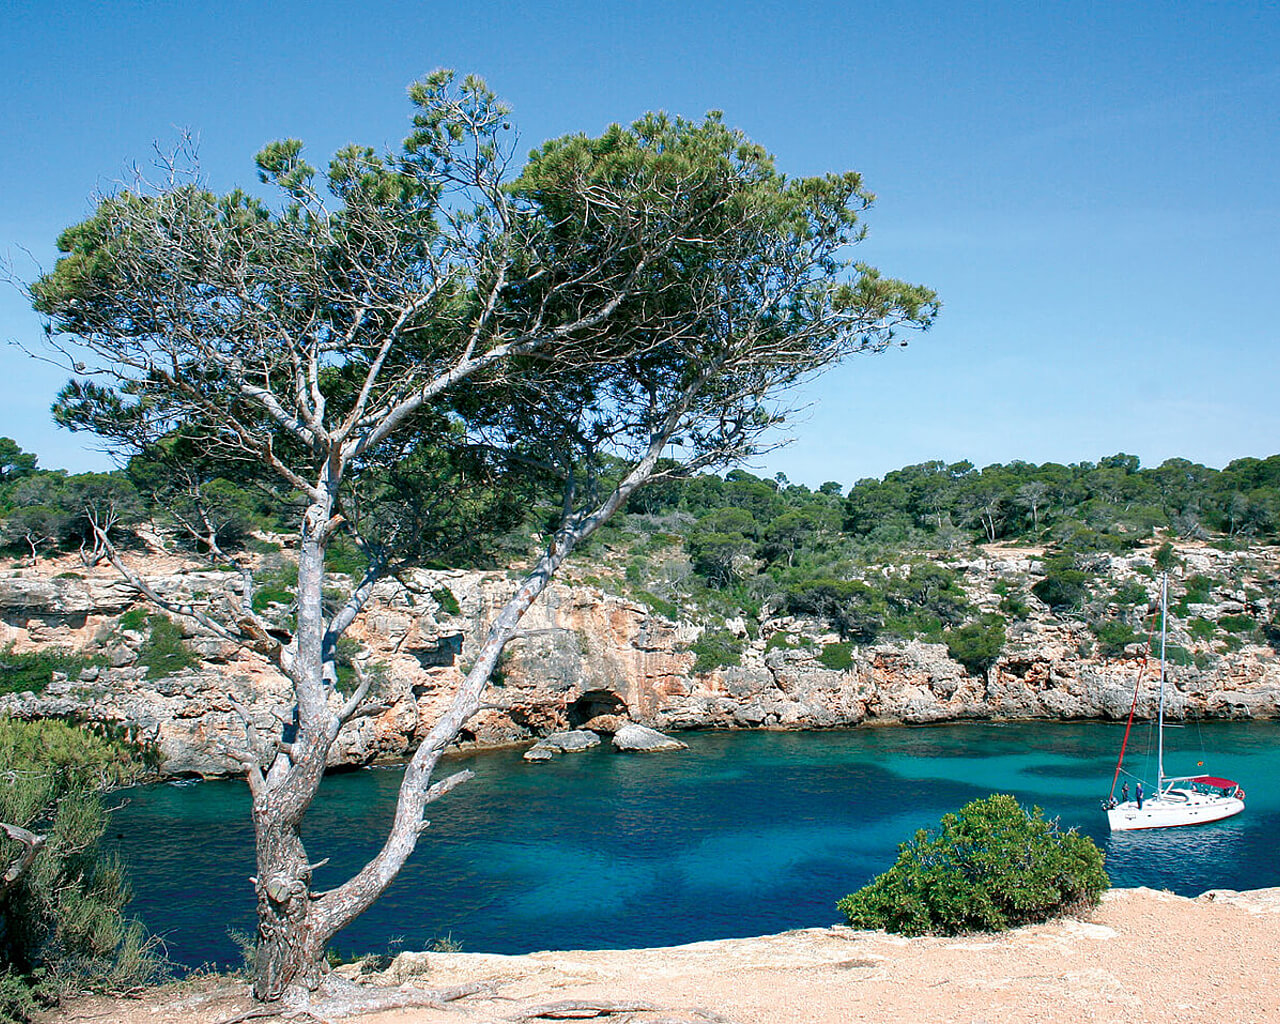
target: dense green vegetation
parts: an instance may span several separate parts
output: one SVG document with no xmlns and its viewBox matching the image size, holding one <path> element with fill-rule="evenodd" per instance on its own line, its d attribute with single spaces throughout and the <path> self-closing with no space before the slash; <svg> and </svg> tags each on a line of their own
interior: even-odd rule
<svg viewBox="0 0 1280 1024">
<path fill-rule="evenodd" d="M 1116 658 L 1147 636 L 1143 621 L 1152 596 L 1141 580 L 1111 581 L 1106 570 L 1107 557 L 1144 547 L 1155 572 L 1180 565 L 1170 538 L 1206 539 L 1224 548 L 1280 540 L 1280 457 L 1236 460 L 1220 471 L 1175 459 L 1148 470 L 1129 455 L 1070 465 L 1014 463 L 977 470 L 969 464 L 924 463 L 854 484 L 846 496 L 835 481 L 814 489 L 739 471 L 657 481 L 634 496 L 622 514 L 583 552 L 578 577 L 637 599 L 658 614 L 704 622 L 709 631 L 691 647 L 698 672 L 740 664 L 743 646 L 766 616 L 793 615 L 817 619 L 838 635 L 839 644 L 814 652 L 824 664 L 845 665 L 847 647 L 881 640 L 921 639 L 942 644 L 970 673 L 983 675 L 1001 654 L 1012 627 L 1037 609 L 1088 624 L 1097 654 Z M 224 504 L 246 512 L 210 546 L 176 524 L 155 463 L 133 461 L 126 473 L 93 474 L 92 495 L 131 495 L 110 529 L 117 542 L 128 545 L 133 530 L 147 520 L 215 561 L 241 548 L 260 555 L 252 606 L 290 628 L 298 570 L 277 544 L 252 533 L 281 525 L 251 509 L 252 488 L 231 483 L 232 469 L 208 466 Z M 85 517 L 74 513 L 87 491 L 81 478 L 39 470 L 36 457 L 0 438 L 0 534 L 16 559 L 86 548 Z M 488 531 L 473 532 L 467 544 L 446 544 L 457 567 L 501 567 L 534 551 L 554 509 L 541 506 L 529 490 L 523 519 L 509 505 Z M 1242 613 L 1212 621 L 1191 610 L 1225 582 L 1193 573 L 1175 586 L 1173 613 L 1186 621 L 1189 638 L 1216 651 L 1280 636 L 1273 617 Z M 974 607 L 957 566 L 975 547 L 993 541 L 1046 549 L 1041 576 L 998 581 L 999 609 Z M 36 514 L 21 503 L 37 491 L 57 507 L 60 529 L 41 538 L 28 530 Z M 339 541 L 325 555 L 329 569 L 358 576 L 368 563 L 365 551 Z M 432 593 L 444 615 L 459 613 L 455 596 L 444 586 Z M 725 620 L 740 618 L 750 636 L 725 630 Z M 1178 647 L 1172 657 L 1191 663 L 1204 658 Z M 422 562 L 443 565 L 444 547 Z"/>
<path fill-rule="evenodd" d="M 676 533 L 686 544 L 696 572 L 714 586 L 730 587 L 757 563 L 794 569 L 830 553 L 848 554 L 853 541 L 866 548 L 952 550 L 978 541 L 1049 544 L 1073 551 L 1122 551 L 1162 530 L 1184 538 L 1226 537 L 1265 541 L 1280 540 L 1280 455 L 1234 460 L 1222 471 L 1174 458 L 1155 468 L 1141 468 L 1137 457 L 1121 454 L 1069 465 L 1016 462 L 976 469 L 969 463 L 927 462 L 854 483 L 844 498 L 842 485 L 830 481 L 814 492 L 781 476 L 764 480 L 741 470 L 654 483 L 632 498 L 627 511 L 647 517 L 681 514 Z M 178 530 L 182 510 L 172 507 L 173 473 L 154 459 L 132 459 L 125 472 L 76 474 L 38 469 L 38 459 L 7 438 L 0 438 L 0 512 L 4 541 L 17 555 L 72 550 L 92 543 L 90 521 L 108 522 L 121 537 L 148 519 Z M 238 510 L 219 517 L 235 524 L 216 534 L 228 550 L 254 543 L 251 530 L 279 528 L 267 511 L 271 506 L 247 481 L 234 481 L 234 464 L 210 464 L 200 488 L 206 506 Z M 525 534 L 538 530 L 538 509 L 522 525 L 508 523 Z M 1156 567 L 1168 568 L 1171 548 L 1163 550 Z M 191 455 L 185 463 L 188 474 L 199 460 Z M 334 551 L 337 561 L 350 553 Z"/>
<path fill-rule="evenodd" d="M 108 818 L 100 795 L 105 789 L 134 782 L 146 767 L 131 744 L 58 721 L 20 722 L 0 717 L 0 763 L 9 767 L 0 777 L 0 821 L 18 831 L 0 830 L 0 866 L 5 876 L 0 883 L 0 1022 L 24 1021 L 65 994 L 86 990 L 123 991 L 155 980 L 163 965 L 155 944 L 139 925 L 122 914 L 131 896 L 119 863 L 98 849 Z M 23 858 L 33 848 L 35 857 Z"/>
<path fill-rule="evenodd" d="M 1037 610 L 1088 624 L 1101 655 L 1120 656 L 1146 636 L 1145 620 L 1154 592 L 1140 579 L 1111 579 L 1110 557 L 1144 549 L 1147 560 L 1134 569 L 1152 579 L 1157 570 L 1180 566 L 1170 538 L 1208 540 L 1225 548 L 1275 540 L 1280 506 L 1280 457 L 1236 460 L 1221 472 L 1174 459 L 1148 471 L 1130 456 L 1117 455 L 1096 463 L 992 466 L 980 471 L 967 464 L 927 463 L 854 484 L 845 498 L 834 481 L 813 491 L 778 477 L 770 481 L 739 471 L 658 484 L 632 499 L 629 517 L 613 526 L 607 542 L 625 557 L 625 592 L 651 606 L 657 601 L 714 627 L 725 617 L 743 616 L 749 627 L 765 613 L 813 617 L 825 623 L 845 644 L 915 638 L 941 643 L 972 674 L 985 674 L 1004 649 L 1011 627 Z M 962 563 L 991 541 L 1043 550 L 1042 575 L 998 581 L 999 609 L 975 607 L 965 588 Z M 1219 652 L 1238 642 L 1275 635 L 1274 621 L 1243 614 L 1200 623 L 1198 638 Z M 1174 586 L 1175 612 L 1184 618 L 1215 589 L 1235 582 L 1192 576 Z M 713 663 L 699 646 L 699 666 Z M 1172 657 L 1193 658 L 1180 648 Z"/>
<path fill-rule="evenodd" d="M 11 642 L 0 650 L 0 694 L 30 692 L 41 693 L 50 683 L 55 672 L 74 678 L 90 666 L 102 664 L 104 659 L 84 655 L 58 648 L 46 648 L 36 651 L 15 653 Z"/>
<path fill-rule="evenodd" d="M 919 830 L 911 841 L 901 844 L 896 864 L 865 887 L 836 904 L 851 926 L 912 935 L 999 931 L 1093 908 L 1109 885 L 1102 853 L 1092 840 L 1045 818 L 1037 806 L 1028 814 L 1011 795 L 999 794 L 966 804 L 958 813 L 944 815 L 937 831 Z"/>
<path fill-rule="evenodd" d="M 1050 542 L 1079 549 L 1121 550 L 1163 528 L 1187 538 L 1220 535 L 1274 540 L 1280 530 L 1280 457 L 1237 459 L 1221 471 L 1173 458 L 1152 469 L 1141 468 L 1136 457 L 1119 453 L 1100 460 L 1069 465 L 1014 462 L 976 470 L 971 464 L 930 462 L 889 473 L 881 480 L 861 480 L 849 491 L 846 528 L 862 536 L 901 537 L 918 530 L 944 541 L 956 528 L 989 542 L 1004 540 Z"/>
<path fill-rule="evenodd" d="M 179 626 L 165 614 L 156 613 L 147 616 L 148 633 L 138 652 L 137 664 L 146 669 L 146 678 L 150 680 L 159 679 L 187 668 L 199 668 L 200 657 L 185 644 Z"/>
</svg>

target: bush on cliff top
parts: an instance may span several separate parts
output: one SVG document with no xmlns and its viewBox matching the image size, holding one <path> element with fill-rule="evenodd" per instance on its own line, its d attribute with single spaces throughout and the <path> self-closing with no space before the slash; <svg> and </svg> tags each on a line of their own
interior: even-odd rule
<svg viewBox="0 0 1280 1024">
<path fill-rule="evenodd" d="M 906 935 L 999 931 L 1093 908 L 1110 883 L 1103 869 L 1104 856 L 1092 840 L 1045 818 L 1037 806 L 1028 814 L 1010 794 L 998 794 L 966 804 L 958 813 L 943 816 L 940 831 L 919 830 L 912 841 L 900 845 L 897 863 L 862 889 L 836 904 L 854 928 L 879 928 Z"/>
</svg>

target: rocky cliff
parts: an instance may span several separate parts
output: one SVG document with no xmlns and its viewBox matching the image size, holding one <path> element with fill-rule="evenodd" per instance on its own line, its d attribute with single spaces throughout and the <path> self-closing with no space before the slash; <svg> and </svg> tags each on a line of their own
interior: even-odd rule
<svg viewBox="0 0 1280 1024">
<path fill-rule="evenodd" d="M 489 745 L 527 741 L 551 732 L 584 726 L 609 733 L 626 719 L 667 731 L 709 728 L 834 728 L 870 723 L 920 723 L 979 718 L 1118 718 L 1127 714 L 1140 673 L 1139 713 L 1153 713 L 1155 666 L 1144 663 L 1135 644 L 1121 658 L 1098 658 L 1085 623 L 1056 617 L 1040 605 L 1011 627 L 1003 653 L 986 674 L 968 673 L 941 644 L 912 641 L 848 648 L 847 667 L 829 668 L 824 653 L 840 641 L 815 621 L 766 615 L 760 622 L 728 621 L 742 639 L 741 664 L 695 673 L 691 646 L 705 627 L 662 617 L 642 604 L 569 580 L 550 587 L 526 618 L 521 636 L 510 645 L 490 691 L 490 706 L 471 722 L 462 742 Z M 187 645 L 201 656 L 199 667 L 161 675 L 140 660 L 146 637 L 137 596 L 109 569 L 52 564 L 43 570 L 9 569 L 0 579 L 0 645 L 16 653 L 43 648 L 74 649 L 98 663 L 53 681 L 43 692 L 0 696 L 0 712 L 23 716 L 74 715 L 127 724 L 160 747 L 170 775 L 234 773 L 246 738 L 232 699 L 248 705 L 266 729 L 288 707 L 288 686 L 267 662 L 200 631 L 192 620 L 178 620 Z M 424 570 L 402 582 L 381 583 L 366 613 L 350 633 L 382 670 L 373 712 L 351 724 L 334 753 L 335 766 L 402 757 L 447 702 L 487 623 L 517 585 L 506 574 Z M 1179 549 L 1184 572 L 1219 580 L 1203 603 L 1183 607 L 1172 623 L 1173 639 L 1194 658 L 1170 668 L 1172 717 L 1256 718 L 1280 715 L 1280 659 L 1255 636 L 1229 643 L 1192 636 L 1187 624 L 1270 614 L 1263 586 L 1280 572 L 1280 550 L 1233 552 L 1200 546 Z M 973 605 L 995 610 L 1000 580 L 1035 578 L 1040 565 L 1035 551 L 990 549 L 977 558 L 955 563 Z M 167 596 L 216 604 L 236 581 L 232 576 L 160 556 L 145 563 L 152 586 Z M 1155 596 L 1148 557 L 1133 555 L 1113 558 L 1105 571 L 1118 583 L 1138 581 Z"/>
</svg>

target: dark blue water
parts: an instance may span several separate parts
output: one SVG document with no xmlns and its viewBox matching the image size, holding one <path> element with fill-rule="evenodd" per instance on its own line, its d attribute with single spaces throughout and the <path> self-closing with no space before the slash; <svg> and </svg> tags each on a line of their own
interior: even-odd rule
<svg viewBox="0 0 1280 1024">
<path fill-rule="evenodd" d="M 337 937 L 334 946 L 346 953 L 422 948 L 448 935 L 469 951 L 522 952 L 539 949 L 653 946 L 830 924 L 838 918 L 833 903 L 891 865 L 899 843 L 969 800 L 1005 790 L 1092 836 L 1103 847 L 1114 886 L 1148 885 L 1192 896 L 1206 889 L 1280 885 L 1280 734 L 1280 723 L 1217 723 L 1168 731 L 1166 766 L 1172 775 L 1208 770 L 1240 780 L 1248 792 L 1247 811 L 1234 819 L 1197 828 L 1109 835 L 1098 801 L 1108 790 L 1123 727 L 1104 724 L 1019 723 L 864 729 L 829 733 L 686 734 L 689 751 L 643 756 L 616 756 L 603 748 L 532 766 L 515 750 L 452 758 L 446 770 L 470 766 L 478 777 L 427 809 L 432 822 L 403 873 L 374 908 Z M 136 789 L 113 818 L 115 843 L 130 866 L 136 914 L 165 937 L 172 957 L 181 964 L 234 963 L 239 957 L 227 929 L 253 930 L 252 841 L 247 790 L 239 781 Z M 390 817 L 400 772 L 372 770 L 328 777 L 308 821 L 307 844 L 311 859 L 332 858 L 315 876 L 318 888 L 333 885 L 351 875 L 375 849 Z M 1141 736 L 1131 742 L 1130 768 L 1141 772 L 1146 761 Z"/>
</svg>

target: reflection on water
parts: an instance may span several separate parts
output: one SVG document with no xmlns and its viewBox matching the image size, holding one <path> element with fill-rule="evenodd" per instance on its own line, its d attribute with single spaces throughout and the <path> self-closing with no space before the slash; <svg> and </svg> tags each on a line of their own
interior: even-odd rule
<svg viewBox="0 0 1280 1024">
<path fill-rule="evenodd" d="M 1278 884 L 1280 873 L 1266 868 L 1280 832 L 1280 820 L 1274 815 L 1247 808 L 1241 815 L 1204 826 L 1158 829 L 1110 833 L 1102 847 L 1107 856 L 1107 869 L 1115 884 L 1142 885 L 1193 896 L 1210 888 L 1244 889 Z"/>
<path fill-rule="evenodd" d="M 891 865 L 898 844 L 969 800 L 1003 790 L 1093 837 L 1104 848 L 1113 885 L 1162 887 L 1190 896 L 1211 888 L 1248 888 L 1280 884 L 1280 793 L 1269 793 L 1261 781 L 1280 776 L 1280 726 L 1270 723 L 1206 724 L 1198 729 L 1216 772 L 1241 780 L 1250 795 L 1246 812 L 1227 821 L 1191 828 L 1109 834 L 1099 802 L 1108 789 L 1123 728 L 1110 724 L 1018 724 L 863 729 L 824 733 L 693 734 L 686 752 L 628 757 L 597 749 L 536 766 L 523 763 L 517 750 L 453 758 L 476 771 L 476 779 L 432 807 L 432 822 L 410 862 L 382 900 L 336 939 L 343 952 L 383 950 L 393 941 L 418 949 L 449 933 L 472 951 L 519 952 L 545 948 L 649 946 L 830 924 L 837 918 L 834 902 Z M 237 961 L 227 928 L 251 929 L 253 856 L 247 792 L 241 782 L 141 788 L 114 817 L 116 844 L 130 865 L 137 897 L 133 909 L 166 938 L 172 957 L 184 964 Z M 307 824 L 310 859 L 331 858 L 315 875 L 319 888 L 345 880 L 373 853 L 392 813 L 400 772 L 375 769 L 327 778 Z"/>
</svg>

